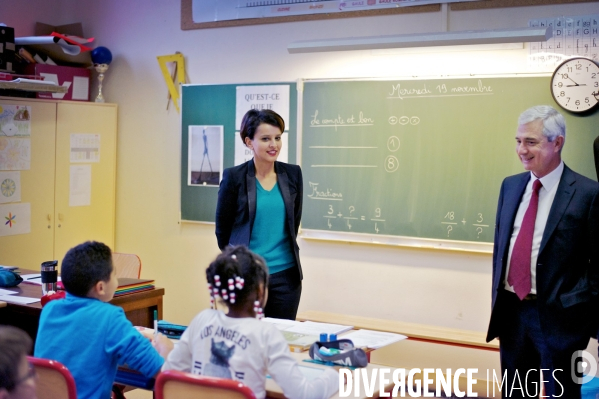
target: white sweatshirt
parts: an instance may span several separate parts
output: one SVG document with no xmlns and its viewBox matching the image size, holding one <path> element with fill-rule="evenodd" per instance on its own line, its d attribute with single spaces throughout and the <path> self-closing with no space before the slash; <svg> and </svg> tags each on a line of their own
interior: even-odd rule
<svg viewBox="0 0 599 399">
<path fill-rule="evenodd" d="M 282 389 L 288 399 L 329 399 L 339 388 L 339 376 L 337 372 L 328 368 L 318 378 L 307 380 L 301 371 L 296 360 L 291 356 L 288 345 L 283 335 L 273 324 L 262 322 L 253 318 L 232 318 L 217 310 L 205 310 L 195 317 L 173 349 L 164 365 L 163 370 L 173 369 L 202 375 L 232 379 L 241 382 L 252 389 L 257 398 L 264 398 L 266 394 L 265 387 L 266 377 L 268 373 Z"/>
</svg>

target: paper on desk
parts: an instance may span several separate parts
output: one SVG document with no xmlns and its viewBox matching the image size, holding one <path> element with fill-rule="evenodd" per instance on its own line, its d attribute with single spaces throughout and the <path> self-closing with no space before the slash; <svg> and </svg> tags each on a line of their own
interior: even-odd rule
<svg viewBox="0 0 599 399">
<path fill-rule="evenodd" d="M 39 298 L 35 298 L 18 296 L 10 295 L 0 295 L 0 301 L 2 301 L 10 303 L 25 304 L 29 304 L 37 302 L 41 302 Z"/>
<path fill-rule="evenodd" d="M 296 321 L 295 320 L 281 319 L 266 317 L 262 319 L 263 322 L 267 322 L 273 324 L 277 329 L 282 331 L 290 328 L 294 326 L 302 324 L 302 322 Z"/>
<path fill-rule="evenodd" d="M 12 295 L 17 293 L 18 292 L 2 289 L 0 289 L 0 296 L 8 295 Z"/>
<path fill-rule="evenodd" d="M 353 340 L 352 341 L 355 347 L 376 349 L 407 338 L 406 336 L 400 334 L 367 330 L 355 330 L 341 336 L 340 338 Z"/>
<path fill-rule="evenodd" d="M 14 266 L 0 265 L 0 269 L 12 270 L 17 269 L 18 269 L 18 266 Z"/>
<path fill-rule="evenodd" d="M 23 279 L 23 283 L 37 285 L 42 285 L 41 276 L 41 274 L 37 273 L 39 274 L 20 274 Z M 57 277 L 57 281 L 61 281 L 61 277 Z"/>
<path fill-rule="evenodd" d="M 309 321 L 305 321 L 287 329 L 284 331 L 294 332 L 302 334 L 311 335 L 318 335 L 322 333 L 331 334 L 339 334 L 346 331 L 351 330 L 354 326 L 348 326 L 335 324 L 323 323 Z"/>
</svg>

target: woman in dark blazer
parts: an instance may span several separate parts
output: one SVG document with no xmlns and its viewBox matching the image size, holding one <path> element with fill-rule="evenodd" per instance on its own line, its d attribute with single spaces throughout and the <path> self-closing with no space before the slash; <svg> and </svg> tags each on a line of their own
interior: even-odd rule
<svg viewBox="0 0 599 399">
<path fill-rule="evenodd" d="M 302 274 L 298 246 L 296 240 L 302 212 L 303 182 L 300 166 L 276 161 L 282 146 L 281 137 L 285 129 L 284 120 L 272 110 L 249 110 L 242 119 L 240 134 L 242 141 L 254 154 L 253 160 L 224 171 L 218 195 L 216 214 L 216 235 L 221 251 L 228 245 L 245 245 L 250 249 L 265 258 L 270 273 L 267 304 L 264 310 L 265 316 L 295 320 L 300 299 Z"/>
</svg>

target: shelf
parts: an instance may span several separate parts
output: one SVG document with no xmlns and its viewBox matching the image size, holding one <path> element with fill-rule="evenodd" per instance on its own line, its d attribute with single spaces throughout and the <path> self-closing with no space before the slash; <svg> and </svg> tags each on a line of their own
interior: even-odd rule
<svg viewBox="0 0 599 399">
<path fill-rule="evenodd" d="M 9 89 L 36 92 L 66 93 L 68 90 L 68 88 L 63 86 L 50 85 L 46 84 L 40 84 L 24 82 L 0 81 L 0 89 Z"/>
</svg>

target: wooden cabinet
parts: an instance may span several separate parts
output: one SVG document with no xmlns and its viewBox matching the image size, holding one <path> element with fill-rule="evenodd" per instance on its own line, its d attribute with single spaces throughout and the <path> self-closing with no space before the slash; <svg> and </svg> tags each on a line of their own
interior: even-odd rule
<svg viewBox="0 0 599 399">
<path fill-rule="evenodd" d="M 100 104 L 85 102 L 76 102 L 7 98 L 0 98 L 0 105 L 26 105 L 30 107 L 31 129 L 30 141 L 31 155 L 30 170 L 20 170 L 21 190 L 21 203 L 31 203 L 31 232 L 27 234 L 0 236 L 0 264 L 11 265 L 37 270 L 43 261 L 56 259 L 61 261 L 68 249 L 87 240 L 101 241 L 114 248 L 117 117 L 117 106 L 113 104 Z M 71 189 L 71 166 L 91 165 L 91 205 L 71 206 L 69 202 Z M 89 134 L 99 135 L 99 162 L 71 163 L 71 136 L 75 134 Z M 4 220 L 4 215 L 0 215 L 0 220 Z"/>
</svg>

